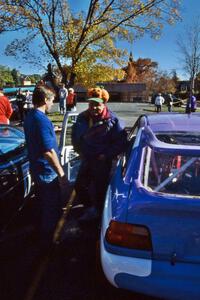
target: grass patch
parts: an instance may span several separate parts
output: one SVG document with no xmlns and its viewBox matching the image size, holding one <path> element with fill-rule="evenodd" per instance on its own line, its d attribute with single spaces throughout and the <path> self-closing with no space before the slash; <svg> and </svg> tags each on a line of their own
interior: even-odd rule
<svg viewBox="0 0 200 300">
<path fill-rule="evenodd" d="M 54 125 L 58 125 L 62 124 L 64 117 L 64 115 L 59 113 L 60 112 L 52 112 L 54 113 L 49 113 L 48 116 L 50 120 L 51 120 Z"/>
<path fill-rule="evenodd" d="M 172 108 L 172 112 L 183 113 L 185 113 L 185 107 L 179 107 L 173 106 Z M 153 112 L 151 113 L 155 112 L 155 107 L 153 106 L 148 107 L 150 108 L 145 108 L 142 110 L 149 112 Z M 162 112 L 168 112 L 168 110 L 167 106 L 163 105 L 165 106 L 162 106 Z"/>
</svg>

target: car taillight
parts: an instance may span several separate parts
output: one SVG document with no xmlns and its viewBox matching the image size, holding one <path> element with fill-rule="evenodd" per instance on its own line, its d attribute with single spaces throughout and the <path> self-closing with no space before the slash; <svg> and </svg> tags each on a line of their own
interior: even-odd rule
<svg viewBox="0 0 200 300">
<path fill-rule="evenodd" d="M 149 231 L 147 227 L 140 225 L 138 225 L 123 223 L 112 220 L 109 225 L 107 229 L 105 238 L 107 242 L 113 245 L 130 248 L 133 249 L 142 250 L 146 250 L 151 251 L 152 249 L 151 236 Z"/>
</svg>

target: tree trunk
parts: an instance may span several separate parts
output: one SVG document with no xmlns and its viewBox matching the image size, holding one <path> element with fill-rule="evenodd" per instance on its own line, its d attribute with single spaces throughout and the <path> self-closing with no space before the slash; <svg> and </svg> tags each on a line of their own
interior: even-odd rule
<svg viewBox="0 0 200 300">
<path fill-rule="evenodd" d="M 61 82 L 66 86 L 64 87 L 68 87 L 68 78 L 67 80 L 68 76 L 68 73 L 66 69 L 64 68 L 63 68 L 59 71 L 61 71 L 61 75 L 62 77 Z"/>
<path fill-rule="evenodd" d="M 194 76 L 192 76 L 190 82 L 190 94 L 191 96 L 194 92 L 195 84 L 195 80 Z"/>
<path fill-rule="evenodd" d="M 73 72 L 70 73 L 70 78 L 68 83 L 68 87 L 73 87 L 75 83 L 76 74 Z"/>
</svg>

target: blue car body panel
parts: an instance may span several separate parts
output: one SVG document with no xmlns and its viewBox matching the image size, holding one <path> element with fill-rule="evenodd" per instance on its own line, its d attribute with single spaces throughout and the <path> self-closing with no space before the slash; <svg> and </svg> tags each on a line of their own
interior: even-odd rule
<svg viewBox="0 0 200 300">
<path fill-rule="evenodd" d="M 116 275 L 115 280 L 118 287 L 134 291 L 151 295 L 155 297 L 161 297 L 161 299 L 170 299 L 179 300 L 186 299 L 199 300 L 199 292 L 200 270 L 199 265 L 180 263 L 173 266 L 166 261 L 153 260 L 152 265 L 152 272 L 150 276 L 144 277 L 135 276 L 123 273 Z M 162 275 L 165 274 L 165 276 Z"/>
<path fill-rule="evenodd" d="M 10 125 L 5 125 L 1 124 L 0 127 L 0 228 L 3 233 L 8 225 L 11 219 L 15 216 L 17 212 L 21 210 L 29 196 L 31 196 L 32 188 L 32 182 L 30 172 L 30 167 L 28 159 L 26 146 L 25 143 L 25 139 L 23 131 Z"/>
<path fill-rule="evenodd" d="M 156 137 L 155 132 L 166 132 L 181 133 L 187 131 L 195 134 L 200 132 L 199 126 L 200 114 L 195 115 L 193 119 L 189 119 L 187 115 L 167 114 L 149 116 L 146 120 L 142 119 L 132 148 L 125 165 L 122 157 L 118 162 L 117 167 L 110 183 L 103 215 L 101 238 L 101 256 L 103 269 L 106 276 L 111 283 L 118 287 L 167 299 L 200 299 L 200 195 L 194 196 L 181 195 L 178 193 L 164 193 L 160 191 L 162 184 L 157 186 L 158 191 L 145 188 L 141 181 L 142 172 L 141 163 L 144 159 L 144 150 L 147 146 L 159 153 L 167 153 L 175 155 L 195 156 L 194 161 L 200 157 L 200 144 L 183 145 L 175 144 L 167 144 Z M 151 233 L 152 247 L 152 251 L 144 251 L 117 246 L 109 244 L 105 238 L 105 233 L 111 220 L 131 224 L 135 224 L 147 227 Z M 185 163 L 182 169 L 186 168 L 193 162 L 189 157 L 189 163 Z M 168 178 L 163 181 L 165 186 L 168 182 Z M 174 174 L 174 183 L 176 178 Z M 187 176 L 191 176 L 188 172 Z"/>
</svg>

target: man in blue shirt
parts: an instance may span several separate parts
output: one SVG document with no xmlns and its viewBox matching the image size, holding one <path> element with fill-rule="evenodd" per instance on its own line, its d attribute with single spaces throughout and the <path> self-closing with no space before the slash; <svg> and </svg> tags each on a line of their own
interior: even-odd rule
<svg viewBox="0 0 200 300">
<path fill-rule="evenodd" d="M 51 239 L 56 224 L 62 212 L 62 205 L 61 196 L 67 187 L 67 180 L 63 169 L 59 161 L 59 155 L 57 141 L 52 122 L 48 118 L 45 113 L 51 109 L 55 95 L 53 91 L 46 86 L 41 85 L 36 87 L 33 93 L 32 100 L 34 107 L 27 116 L 24 123 L 24 128 L 30 163 L 31 172 L 36 186 L 36 196 L 39 201 L 40 219 L 39 225 L 40 229 L 41 237 L 47 240 Z"/>
</svg>

